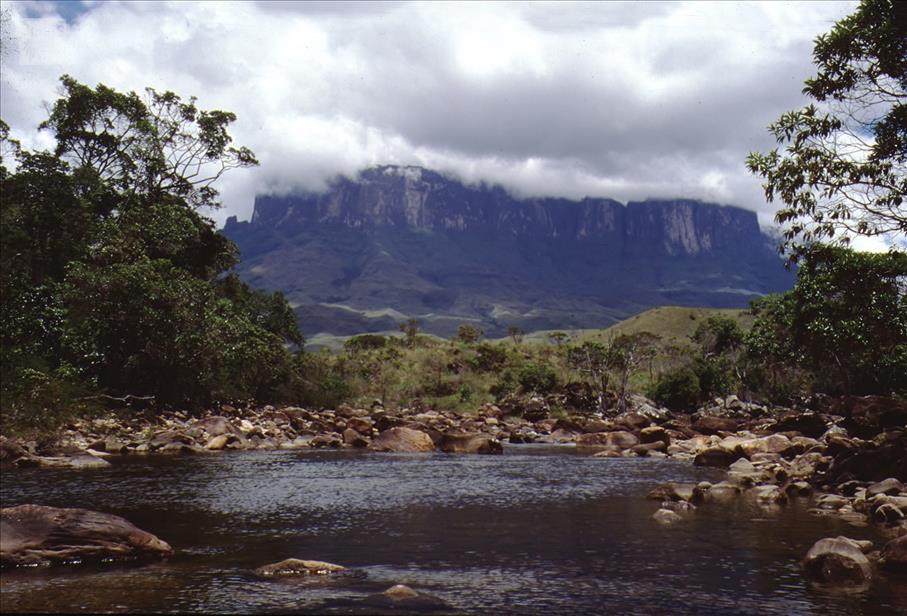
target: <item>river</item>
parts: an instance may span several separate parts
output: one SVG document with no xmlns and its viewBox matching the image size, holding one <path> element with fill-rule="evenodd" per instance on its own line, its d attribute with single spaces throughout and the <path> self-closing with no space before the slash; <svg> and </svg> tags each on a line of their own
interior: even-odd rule
<svg viewBox="0 0 907 616">
<path fill-rule="evenodd" d="M 187 613 L 377 613 L 367 597 L 401 583 L 445 601 L 458 614 L 795 614 L 838 615 L 907 613 L 907 582 L 877 578 L 868 591 L 851 595 L 813 590 L 801 576 L 798 562 L 817 538 L 840 535 L 884 541 L 873 528 L 853 528 L 835 519 L 811 516 L 804 499 L 772 512 L 753 507 L 742 499 L 731 506 L 703 506 L 672 527 L 661 527 L 650 518 L 659 503 L 644 499 L 650 489 L 667 481 L 717 480 L 722 473 L 674 460 L 635 458 L 591 458 L 568 447 L 508 446 L 502 456 L 376 454 L 349 450 L 227 452 L 200 456 L 132 456 L 113 459 L 111 468 L 95 470 L 19 469 L 3 471 L 0 490 L 3 506 L 31 503 L 64 507 L 82 507 L 120 515 L 169 542 L 177 551 L 167 561 L 4 571 L 0 576 L 1 611 Z M 287 580 L 256 578 L 254 568 L 290 557 L 327 561 L 353 568 L 351 575 Z"/>
</svg>

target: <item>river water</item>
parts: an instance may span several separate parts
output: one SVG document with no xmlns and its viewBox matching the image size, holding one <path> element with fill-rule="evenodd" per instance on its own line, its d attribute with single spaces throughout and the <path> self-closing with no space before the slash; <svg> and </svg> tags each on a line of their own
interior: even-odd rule
<svg viewBox="0 0 907 616">
<path fill-rule="evenodd" d="M 679 461 L 636 458 L 591 458 L 566 447 L 512 446 L 501 456 L 377 454 L 353 451 L 227 452 L 202 456 L 117 458 L 110 468 L 96 470 L 20 469 L 3 471 L 0 493 L 4 507 L 25 503 L 88 508 L 120 515 L 169 542 L 177 552 L 165 561 L 4 571 L 0 576 L 0 606 L 3 612 L 113 612 L 366 614 L 444 611 L 429 603 L 398 611 L 368 598 L 395 584 L 405 584 L 447 603 L 449 613 L 502 614 L 795 614 L 838 615 L 907 613 L 907 580 L 877 578 L 868 592 L 845 594 L 814 590 L 801 577 L 798 562 L 817 538 L 840 535 L 884 541 L 872 528 L 854 528 L 834 519 L 810 516 L 804 500 L 774 511 L 761 510 L 743 500 L 730 506 L 702 506 L 680 523 L 663 529 L 650 518 L 659 505 L 644 498 L 648 490 L 665 481 L 717 480 L 722 474 Z M 353 568 L 349 575 L 287 580 L 258 579 L 254 568 L 290 557 L 329 561 Z"/>
</svg>

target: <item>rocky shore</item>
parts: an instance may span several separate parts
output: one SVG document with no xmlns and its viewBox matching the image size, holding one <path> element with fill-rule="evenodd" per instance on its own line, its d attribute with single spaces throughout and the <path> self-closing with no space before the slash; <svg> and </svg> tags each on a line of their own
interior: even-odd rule
<svg viewBox="0 0 907 616">
<path fill-rule="evenodd" d="M 648 495 L 662 504 L 653 519 L 663 525 L 682 523 L 700 504 L 746 498 L 765 508 L 783 507 L 791 498 L 810 498 L 811 512 L 818 516 L 834 515 L 853 526 L 875 525 L 891 541 L 881 549 L 843 537 L 822 539 L 803 560 L 804 572 L 816 582 L 835 585 L 865 585 L 876 570 L 903 571 L 907 564 L 907 402 L 883 397 L 816 398 L 796 409 L 767 408 L 731 397 L 716 400 L 692 413 L 672 413 L 641 396 L 632 397 L 629 412 L 611 415 L 551 413 L 549 402 L 542 398 L 510 397 L 498 405 L 484 405 L 471 417 L 424 408 L 384 409 L 377 403 L 368 409 L 343 406 L 328 411 L 273 406 L 240 408 L 228 405 L 197 415 L 172 410 L 149 418 L 129 409 L 67 425 L 51 446 L 0 437 L 0 463 L 9 466 L 103 468 L 114 455 L 177 454 L 212 455 L 223 450 L 357 448 L 378 452 L 473 454 L 501 454 L 504 443 L 572 444 L 594 457 L 664 457 L 689 460 L 694 464 L 728 469 L 725 479 L 716 483 L 664 484 Z M 3 520 L 9 519 L 9 508 L 3 510 Z"/>
</svg>

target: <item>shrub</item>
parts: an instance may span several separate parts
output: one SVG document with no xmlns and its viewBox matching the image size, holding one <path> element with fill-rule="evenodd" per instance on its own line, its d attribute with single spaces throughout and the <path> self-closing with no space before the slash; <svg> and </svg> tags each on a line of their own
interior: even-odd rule
<svg viewBox="0 0 907 616">
<path fill-rule="evenodd" d="M 660 404 L 676 411 L 683 411 L 688 410 L 698 402 L 701 393 L 699 379 L 694 371 L 690 367 L 686 366 L 668 372 L 662 375 L 656 382 L 650 393 L 651 397 Z"/>
<path fill-rule="evenodd" d="M 545 364 L 531 362 L 524 365 L 520 371 L 518 379 L 521 389 L 525 392 L 531 392 L 544 394 L 550 392 L 556 388 L 557 384 L 557 375 L 551 367 Z"/>
</svg>

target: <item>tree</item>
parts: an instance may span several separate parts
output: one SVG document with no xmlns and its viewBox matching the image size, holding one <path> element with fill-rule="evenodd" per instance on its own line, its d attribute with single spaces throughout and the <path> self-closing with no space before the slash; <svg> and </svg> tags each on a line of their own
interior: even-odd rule
<svg viewBox="0 0 907 616">
<path fill-rule="evenodd" d="M 467 344 L 472 344 L 479 341 L 484 334 L 483 330 L 476 326 L 464 323 L 459 325 L 456 338 Z"/>
<path fill-rule="evenodd" d="M 123 94 L 99 84 L 94 90 L 64 76 L 62 95 L 41 127 L 53 131 L 58 143 L 54 152 L 27 152 L 8 137 L 7 125 L 0 123 L 0 155 L 18 162 L 13 173 L 0 164 L 2 235 L 2 387 L 4 410 L 26 408 L 32 394 L 12 386 L 28 381 L 46 386 L 70 381 L 103 393 L 150 395 L 162 403 L 199 404 L 235 397 L 273 398 L 291 380 L 294 363 L 285 345 L 303 343 L 295 317 L 282 295 L 257 292 L 226 272 L 236 263 L 236 249 L 198 209 L 216 205 L 213 183 L 228 169 L 256 164 L 251 151 L 233 146 L 227 127 L 236 117 L 226 112 L 200 110 L 171 93 Z"/>
<path fill-rule="evenodd" d="M 796 260 L 809 244 L 818 241 L 847 244 L 852 235 L 875 236 L 888 234 L 907 235 L 907 204 L 903 201 L 907 186 L 907 28 L 907 10 L 904 3 L 893 0 L 863 0 L 854 13 L 836 23 L 830 32 L 816 38 L 813 56 L 818 70 L 816 76 L 806 81 L 803 92 L 817 102 L 784 114 L 768 128 L 782 146 L 767 153 L 751 153 L 747 160 L 748 169 L 766 180 L 763 186 L 768 202 L 779 200 L 783 204 L 776 214 L 776 221 L 784 226 L 782 249 L 789 249 Z"/>
<path fill-rule="evenodd" d="M 641 332 L 633 334 L 620 334 L 609 344 L 606 359 L 607 366 L 618 375 L 618 411 L 623 412 L 627 410 L 628 387 L 630 377 L 635 370 L 646 361 L 654 356 L 659 337 L 649 332 Z"/>
<path fill-rule="evenodd" d="M 400 331 L 404 333 L 407 346 L 411 348 L 415 346 L 416 339 L 419 329 L 418 321 L 414 318 L 411 318 L 400 324 L 399 327 Z"/>
<path fill-rule="evenodd" d="M 567 348 L 567 361 L 569 365 L 580 372 L 588 375 L 592 381 L 598 404 L 598 411 L 605 412 L 606 396 L 609 380 L 608 363 L 608 348 L 601 342 L 586 342 L 579 346 Z"/>
<path fill-rule="evenodd" d="M 513 341 L 515 345 L 521 345 L 525 333 L 523 329 L 517 326 L 512 325 L 508 327 L 508 335 Z"/>
<path fill-rule="evenodd" d="M 881 254 L 861 253 L 839 247 L 813 246 L 806 252 L 793 289 L 786 294 L 770 297 L 753 304 L 756 318 L 753 328 L 746 338 L 747 353 L 751 358 L 771 366 L 792 366 L 811 371 L 817 388 L 828 393 L 886 394 L 907 392 L 907 254 L 898 252 Z"/>
</svg>

